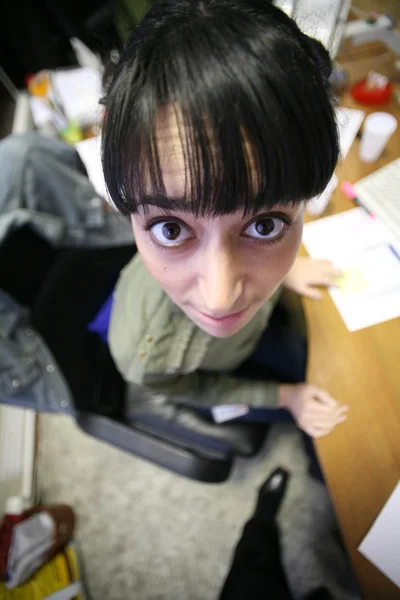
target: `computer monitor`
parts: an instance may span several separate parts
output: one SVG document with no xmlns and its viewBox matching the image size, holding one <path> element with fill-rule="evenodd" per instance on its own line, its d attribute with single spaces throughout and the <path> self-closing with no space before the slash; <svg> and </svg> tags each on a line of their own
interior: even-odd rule
<svg viewBox="0 0 400 600">
<path fill-rule="evenodd" d="M 345 22 L 346 23 L 352 0 L 276 0 L 276 4 L 280 6 L 288 14 L 295 19 L 301 29 L 307 34 L 320 40 L 329 51 L 332 59 L 336 58 L 343 35 Z"/>
</svg>

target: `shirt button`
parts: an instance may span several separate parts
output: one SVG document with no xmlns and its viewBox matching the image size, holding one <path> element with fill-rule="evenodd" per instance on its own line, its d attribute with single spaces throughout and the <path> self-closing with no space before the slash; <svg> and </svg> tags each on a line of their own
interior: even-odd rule
<svg viewBox="0 0 400 600">
<path fill-rule="evenodd" d="M 50 373 L 51 373 L 55 371 L 55 366 L 53 364 L 49 364 L 46 366 L 46 370 Z"/>
<path fill-rule="evenodd" d="M 139 352 L 139 356 L 143 358 L 147 355 L 147 352 L 143 349 L 142 348 Z"/>
<path fill-rule="evenodd" d="M 62 408 L 67 408 L 69 406 L 69 402 L 68 401 L 64 399 L 65 400 L 61 400 L 60 404 Z"/>
<path fill-rule="evenodd" d="M 153 341 L 153 337 L 150 335 L 146 335 L 146 338 L 145 338 L 148 343 L 151 343 Z"/>
<path fill-rule="evenodd" d="M 28 328 L 27 327 L 24 331 L 27 336 L 30 337 L 34 335 L 34 333 L 32 329 Z"/>
<path fill-rule="evenodd" d="M 12 386 L 17 389 L 18 388 L 19 388 L 21 384 L 19 380 L 18 379 L 14 379 L 13 381 L 12 379 Z"/>
</svg>

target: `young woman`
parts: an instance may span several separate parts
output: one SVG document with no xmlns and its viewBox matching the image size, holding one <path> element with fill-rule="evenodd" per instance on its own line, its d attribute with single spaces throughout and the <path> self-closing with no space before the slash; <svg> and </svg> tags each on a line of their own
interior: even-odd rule
<svg viewBox="0 0 400 600">
<path fill-rule="evenodd" d="M 328 80 L 331 70 L 329 55 L 319 42 L 304 35 L 285 13 L 266 0 L 168 0 L 154 4 L 127 42 L 107 95 L 103 142 L 103 161 L 106 180 L 113 201 L 120 212 L 130 217 L 139 253 L 122 272 L 115 294 L 109 333 L 110 348 L 124 378 L 203 410 L 220 405 L 239 405 L 248 420 L 271 420 L 283 408 L 290 412 L 300 428 L 312 437 L 324 436 L 346 419 L 346 409 L 323 390 L 304 382 L 290 384 L 268 379 L 268 373 L 280 371 L 267 358 L 284 350 L 281 371 L 296 370 L 296 351 L 282 340 L 268 341 L 268 322 L 279 298 L 282 285 L 313 298 L 320 297 L 314 285 L 331 286 L 338 274 L 329 262 L 296 258 L 302 235 L 305 201 L 324 191 L 338 159 L 338 137 Z M 236 370 L 254 356 L 265 376 L 250 380 L 236 375 Z M 297 375 L 289 376 L 282 381 L 299 381 Z"/>
</svg>

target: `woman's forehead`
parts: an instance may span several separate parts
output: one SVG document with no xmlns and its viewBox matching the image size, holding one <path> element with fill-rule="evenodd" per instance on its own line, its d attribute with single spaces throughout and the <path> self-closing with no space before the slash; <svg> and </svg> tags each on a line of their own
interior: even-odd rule
<svg viewBox="0 0 400 600">
<path fill-rule="evenodd" d="M 190 171 L 187 165 L 187 154 L 193 151 L 191 140 L 192 136 L 188 126 L 185 122 L 180 108 L 175 105 L 169 105 L 159 109 L 155 124 L 155 137 L 163 180 L 168 197 L 183 197 L 190 187 Z M 243 146 L 249 161 L 251 171 L 254 175 L 254 182 L 256 181 L 257 175 L 250 143 L 243 132 Z M 210 156 L 216 160 L 212 140 L 213 136 L 212 127 L 204 125 L 210 140 Z"/>
<path fill-rule="evenodd" d="M 176 105 L 169 105 L 160 108 L 157 114 L 155 126 L 155 137 L 163 180 L 167 195 L 170 197 L 183 197 L 185 194 L 185 186 L 189 175 L 188 170 L 185 165 L 185 147 L 187 144 L 187 138 L 188 132 L 184 125 L 182 113 Z"/>
</svg>

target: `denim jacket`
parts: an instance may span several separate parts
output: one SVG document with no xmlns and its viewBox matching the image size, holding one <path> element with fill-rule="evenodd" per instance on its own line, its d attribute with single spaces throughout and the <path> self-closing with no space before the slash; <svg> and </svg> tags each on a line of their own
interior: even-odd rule
<svg viewBox="0 0 400 600">
<path fill-rule="evenodd" d="M 107 247 L 131 244 L 133 239 L 131 226 L 128 221 L 110 210 L 104 211 L 104 201 L 98 198 L 94 189 L 85 173 L 77 153 L 72 147 L 62 142 L 46 138 L 35 132 L 16 136 L 10 136 L 0 142 L 0 245 L 11 231 L 28 224 L 39 235 L 56 247 Z M 69 413 L 73 411 L 72 399 L 66 382 L 55 360 L 43 340 L 30 325 L 27 311 L 0 289 L 0 402 L 40 411 L 61 412 Z"/>
<path fill-rule="evenodd" d="M 133 239 L 132 229 L 128 220 L 117 214 L 111 209 L 105 210 L 106 203 L 98 197 L 85 172 L 79 157 L 74 148 L 61 141 L 46 138 L 36 132 L 6 137 L 0 144 L 0 243 L 5 239 L 9 231 L 28 224 L 41 236 L 56 247 L 109 247 L 131 244 Z"/>
<path fill-rule="evenodd" d="M 7 294 L 0 290 L 0 402 L 41 412 L 63 412 L 69 414 L 73 412 L 73 405 L 68 386 L 58 366 L 46 345 L 37 332 L 31 327 L 27 310 L 22 308 Z"/>
</svg>

